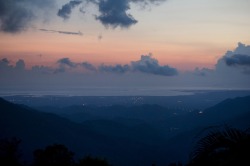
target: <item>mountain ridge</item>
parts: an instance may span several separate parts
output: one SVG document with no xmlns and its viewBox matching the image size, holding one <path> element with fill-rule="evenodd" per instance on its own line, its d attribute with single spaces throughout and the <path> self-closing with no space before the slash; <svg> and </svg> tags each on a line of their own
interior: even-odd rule
<svg viewBox="0 0 250 166">
<path fill-rule="evenodd" d="M 136 117 L 140 117 L 145 109 L 147 116 L 145 114 L 143 119 L 148 118 L 151 120 L 146 121 L 142 119 L 130 119 L 131 115 L 121 118 L 119 113 L 114 117 L 116 109 L 123 108 L 118 106 L 112 107 L 105 107 L 103 115 L 109 113 L 108 108 L 117 108 L 111 110 L 112 118 L 104 119 L 108 116 L 102 116 L 98 119 L 86 120 L 81 123 L 71 121 L 65 117 L 61 117 L 55 114 L 38 111 L 25 105 L 15 104 L 0 98 L 0 137 L 10 137 L 14 136 L 22 139 L 26 147 L 30 153 L 36 148 L 41 148 L 50 144 L 57 143 L 62 143 L 81 155 L 85 155 L 90 154 L 107 158 L 111 163 L 122 166 L 131 165 L 139 162 L 146 165 L 151 164 L 155 161 L 160 161 L 158 165 L 165 165 L 170 162 L 175 161 L 186 161 L 188 153 L 191 147 L 192 138 L 198 133 L 206 127 L 226 124 L 242 127 L 250 127 L 250 96 L 227 99 L 215 105 L 200 112 L 200 110 L 172 116 L 173 112 L 164 114 L 163 108 L 154 105 L 148 106 L 148 105 L 132 107 L 132 110 L 138 109 L 135 113 Z M 151 110 L 157 107 L 159 111 Z M 235 111 L 238 107 L 242 111 Z M 122 110 L 126 113 L 127 108 Z"/>
</svg>

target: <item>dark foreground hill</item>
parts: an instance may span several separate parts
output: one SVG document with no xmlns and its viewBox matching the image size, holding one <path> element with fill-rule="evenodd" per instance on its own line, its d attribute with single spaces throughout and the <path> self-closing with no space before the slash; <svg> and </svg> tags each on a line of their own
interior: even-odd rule
<svg viewBox="0 0 250 166">
<path fill-rule="evenodd" d="M 64 114 L 64 118 L 60 116 L 50 113 L 40 112 L 23 105 L 17 105 L 0 99 L 0 137 L 17 137 L 22 139 L 22 146 L 23 152 L 27 159 L 30 159 L 33 150 L 39 148 L 43 148 L 48 145 L 56 143 L 63 144 L 76 153 L 80 157 L 90 154 L 94 156 L 106 158 L 112 165 L 123 166 L 150 165 L 155 162 L 158 165 L 167 165 L 169 162 L 178 161 L 186 162 L 195 137 L 205 128 L 226 124 L 242 128 L 248 128 L 250 125 L 250 96 L 231 99 L 228 99 L 208 109 L 176 114 L 156 105 L 147 105 L 131 107 L 117 106 L 105 107 L 101 107 L 96 110 L 91 109 L 88 111 L 79 110 L 80 106 L 67 107 L 66 111 L 71 111 L 69 119 Z M 82 122 L 80 117 L 84 119 Z M 70 120 L 77 120 L 74 122 Z"/>
<path fill-rule="evenodd" d="M 0 137 L 4 138 L 13 137 L 17 137 L 21 139 L 23 152 L 26 159 L 31 159 L 33 150 L 44 147 L 48 145 L 56 143 L 59 144 L 64 144 L 81 157 L 89 154 L 94 156 L 106 158 L 111 163 L 115 165 L 140 165 L 142 164 L 147 165 L 152 163 L 157 160 L 167 163 L 167 151 L 164 150 L 164 144 L 160 149 L 158 145 L 147 143 L 150 142 L 157 143 L 159 138 L 150 137 L 154 139 L 150 141 L 146 138 L 147 141 L 135 139 L 130 135 L 135 133 L 128 128 L 119 125 L 120 129 L 128 133 L 127 137 L 116 135 L 115 133 L 111 135 L 104 132 L 97 132 L 87 125 L 77 124 L 66 119 L 50 113 L 39 112 L 26 106 L 13 104 L 2 99 L 0 99 Z M 146 134 L 152 130 L 145 129 L 143 135 L 148 135 Z"/>
</svg>

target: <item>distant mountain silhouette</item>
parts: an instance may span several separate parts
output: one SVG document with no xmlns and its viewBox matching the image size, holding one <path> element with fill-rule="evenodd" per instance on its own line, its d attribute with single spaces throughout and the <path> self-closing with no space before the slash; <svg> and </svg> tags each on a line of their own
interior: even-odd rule
<svg viewBox="0 0 250 166">
<path fill-rule="evenodd" d="M 226 125 L 232 125 L 236 127 L 241 127 L 245 128 L 250 126 L 250 96 L 245 96 L 247 97 L 240 97 L 231 99 L 227 99 L 213 106 L 203 110 L 197 110 L 178 116 L 175 117 L 169 121 L 167 123 L 178 128 L 186 129 L 190 130 L 194 128 L 203 128 L 211 126 L 228 124 Z"/>
<path fill-rule="evenodd" d="M 89 155 L 105 157 L 111 163 L 115 165 L 132 165 L 137 163 L 148 164 L 158 160 L 168 163 L 165 154 L 168 152 L 158 150 L 158 147 L 153 145 L 147 144 L 151 142 L 155 143 L 160 138 L 152 136 L 148 138 L 139 137 L 143 140 L 135 139 L 139 134 L 150 136 L 151 129 L 149 130 L 144 125 L 144 129 L 140 131 L 137 135 L 132 136 L 133 130 L 131 133 L 132 128 L 128 128 L 118 124 L 108 123 L 104 121 L 96 122 L 97 123 L 91 122 L 87 124 L 78 124 L 54 114 L 41 112 L 34 110 L 33 109 L 23 105 L 19 105 L 8 102 L 0 98 L 0 138 L 16 137 L 22 139 L 22 146 L 25 157 L 28 159 L 30 158 L 34 149 L 42 148 L 48 145 L 56 143 L 65 145 L 81 157 L 84 155 Z M 112 134 L 110 128 L 116 126 Z"/>
<path fill-rule="evenodd" d="M 195 136 L 205 128 L 227 124 L 235 127 L 246 128 L 250 127 L 250 96 L 246 96 L 222 101 L 214 106 L 203 110 L 198 110 L 190 112 L 180 112 L 180 110 L 171 110 L 161 106 L 153 105 L 119 106 L 121 105 L 95 107 L 87 106 L 71 106 L 63 108 L 43 107 L 43 111 L 51 112 L 55 111 L 57 114 L 48 113 L 35 110 L 27 106 L 10 103 L 0 98 L 0 137 L 17 137 L 21 139 L 24 153 L 29 159 L 34 149 L 43 148 L 48 145 L 56 143 L 65 145 L 81 157 L 89 154 L 95 156 L 105 157 L 112 164 L 121 166 L 132 165 L 149 165 L 153 163 L 165 165 L 170 162 L 177 161 L 186 161 Z"/>
<path fill-rule="evenodd" d="M 187 155 L 192 147 L 197 135 L 204 131 L 204 129 L 211 128 L 218 126 L 226 125 L 244 130 L 250 127 L 250 95 L 245 97 L 240 97 L 231 99 L 227 99 L 219 103 L 212 107 L 208 108 L 204 110 L 198 110 L 184 115 L 178 116 L 171 120 L 171 125 L 179 129 L 178 133 L 168 140 L 170 149 L 174 149 L 172 153 L 176 153 L 176 155 L 182 156 L 181 158 L 186 160 Z M 181 154 L 179 149 L 182 149 Z M 169 120 L 168 123 L 169 125 Z"/>
<path fill-rule="evenodd" d="M 54 107 L 48 106 L 42 107 L 38 107 L 39 110 L 47 112 L 52 112 L 67 118 L 76 122 L 82 122 L 86 120 L 92 120 L 107 119 L 112 120 L 117 118 L 130 119 L 145 121 L 157 121 L 166 119 L 172 116 L 173 116 L 173 110 L 154 104 L 155 105 L 147 104 L 143 104 L 138 106 L 137 105 L 133 106 L 115 105 L 109 106 L 92 106 L 74 105 L 66 107 Z"/>
<path fill-rule="evenodd" d="M 232 99 L 227 99 L 218 104 L 203 111 L 202 118 L 203 121 L 211 124 L 215 123 L 219 124 L 223 124 L 223 123 L 227 124 L 236 125 L 240 125 L 243 127 L 249 127 L 250 125 L 250 96 L 245 96 L 247 97 L 239 97 Z M 236 119 L 239 119 L 238 124 L 236 123 L 235 122 Z M 242 119 L 241 120 L 238 118 L 242 117 Z M 248 120 L 245 118 L 248 117 Z"/>
</svg>

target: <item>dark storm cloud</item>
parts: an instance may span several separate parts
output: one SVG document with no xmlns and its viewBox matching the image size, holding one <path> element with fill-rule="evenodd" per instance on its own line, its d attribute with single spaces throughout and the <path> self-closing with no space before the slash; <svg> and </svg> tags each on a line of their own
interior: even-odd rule
<svg viewBox="0 0 250 166">
<path fill-rule="evenodd" d="M 96 19 L 100 21 L 103 25 L 107 27 L 111 27 L 115 28 L 119 26 L 123 28 L 127 28 L 137 23 L 138 22 L 132 15 L 128 13 L 128 11 L 130 8 L 130 3 L 135 3 L 139 5 L 145 6 L 156 3 L 157 2 L 162 2 L 166 0 L 99 0 L 97 4 L 98 4 L 98 8 L 100 13 L 100 15 L 96 16 Z"/>
<path fill-rule="evenodd" d="M 104 87 L 108 86 L 129 87 L 136 87 L 149 86 L 153 87 L 158 86 L 171 87 L 175 88 L 177 87 L 184 88 L 182 87 L 193 88 L 226 88 L 230 89 L 235 88 L 244 88 L 249 89 L 250 73 L 248 59 L 243 62 L 241 56 L 234 56 L 237 55 L 249 55 L 250 47 L 239 43 L 238 47 L 234 51 L 229 51 L 218 60 L 216 68 L 212 69 L 202 68 L 197 68 L 193 71 L 179 72 L 175 68 L 160 64 L 157 59 L 154 58 L 150 55 L 142 55 L 140 59 L 131 62 L 124 65 L 118 64 L 110 65 L 104 64 L 95 66 L 91 63 L 84 61 L 81 62 L 72 60 L 68 58 L 59 59 L 55 65 L 51 66 L 34 66 L 30 68 L 25 68 L 25 62 L 22 60 L 15 62 L 6 58 L 0 59 L 0 86 L 3 89 L 17 87 L 31 88 L 32 87 L 36 88 L 37 85 L 42 86 L 45 88 L 50 87 L 52 88 L 60 86 L 65 86 L 65 88 L 77 86 L 84 86 L 88 87 L 97 86 Z M 231 57 L 242 60 L 237 60 L 237 66 L 234 61 L 229 63 L 235 65 L 226 65 L 224 56 Z"/>
<path fill-rule="evenodd" d="M 54 0 L 27 0 L 23 1 L 17 0 L 0 0 L 0 31 L 6 32 L 9 33 L 16 33 L 25 30 L 29 27 L 32 22 L 37 16 L 38 11 L 45 10 L 46 8 L 46 10 L 54 5 Z"/>
<path fill-rule="evenodd" d="M 59 16 L 65 19 L 68 19 L 69 18 L 72 11 L 72 9 L 76 7 L 82 3 L 82 1 L 78 0 L 73 0 L 68 3 L 62 6 L 61 10 L 60 8 L 57 14 Z"/>
<path fill-rule="evenodd" d="M 250 68 L 250 55 L 236 54 L 234 55 L 233 55 L 229 57 L 224 57 L 224 59 L 225 63 L 229 66 L 249 66 Z"/>
<path fill-rule="evenodd" d="M 20 70 L 25 70 L 25 64 L 24 60 L 21 59 L 17 61 L 16 64 L 15 69 Z"/>
<path fill-rule="evenodd" d="M 92 71 L 96 71 L 97 70 L 94 65 L 91 64 L 87 62 L 84 62 L 80 64 L 82 67 L 88 70 Z"/>
<path fill-rule="evenodd" d="M 98 67 L 98 71 L 103 72 L 114 73 L 121 74 L 129 72 L 139 72 L 149 74 L 165 76 L 173 76 L 178 74 L 178 73 L 177 69 L 171 67 L 166 65 L 161 66 L 158 62 L 158 60 L 151 57 L 153 56 L 150 55 L 142 55 L 140 60 L 136 61 L 132 61 L 130 64 L 122 65 L 119 64 L 115 65 L 105 65 L 103 64 Z"/>
<path fill-rule="evenodd" d="M 129 71 L 129 67 L 128 65 L 124 65 L 124 66 L 118 64 L 118 65 L 113 66 L 105 65 L 103 64 L 97 67 L 97 68 L 92 64 L 88 62 L 77 63 L 72 61 L 68 58 L 62 58 L 57 61 L 57 64 L 59 64 L 59 66 L 56 70 L 55 72 L 65 72 L 68 70 L 66 69 L 71 69 L 79 67 L 80 68 L 84 68 L 85 70 L 97 72 L 117 73 L 124 73 Z"/>
<path fill-rule="evenodd" d="M 239 71 L 245 74 L 250 74 L 250 45 L 246 45 L 242 43 L 239 42 L 238 45 L 235 50 L 231 51 L 227 51 L 226 54 L 219 59 L 216 65 L 216 69 L 220 71 L 225 71 L 228 69 L 232 70 Z"/>
<path fill-rule="evenodd" d="M 55 73 L 62 72 L 66 72 L 68 68 L 69 69 L 78 68 L 82 68 L 89 71 L 97 71 L 96 67 L 90 63 L 86 62 L 78 63 L 72 61 L 68 58 L 61 58 L 63 59 L 59 59 L 57 62 L 58 65 L 59 63 L 59 67 L 55 70 Z"/>
<path fill-rule="evenodd" d="M 2 31 L 11 33 L 20 31 L 24 29 L 27 25 L 33 18 L 33 13 L 28 9 L 21 5 L 21 2 L 17 3 L 19 2 L 16 0 L 0 0 L 0 30 Z"/>
<path fill-rule="evenodd" d="M 59 59 L 57 62 L 58 64 L 62 66 L 75 67 L 77 66 L 77 64 L 73 62 L 68 58 L 61 58 L 63 59 Z"/>
<path fill-rule="evenodd" d="M 85 0 L 84 2 L 91 3 L 97 6 L 99 13 L 95 15 L 96 20 L 99 20 L 104 26 L 109 27 L 115 28 L 118 27 L 127 28 L 137 23 L 138 21 L 129 13 L 128 12 L 130 9 L 130 4 L 133 3 L 139 5 L 143 7 L 147 6 L 151 4 L 159 4 L 167 0 Z M 73 8 L 77 6 L 83 2 L 83 1 L 70 1 L 70 2 L 64 5 L 58 12 L 58 16 L 62 17 L 65 19 L 69 18 L 70 15 Z M 84 11 L 84 7 L 81 7 L 80 11 Z"/>
<path fill-rule="evenodd" d="M 130 70 L 130 66 L 128 65 L 122 65 L 118 64 L 114 66 L 110 66 L 102 64 L 102 65 L 99 66 L 98 69 L 100 72 L 104 72 L 115 73 L 122 74 L 128 72 Z"/>
<path fill-rule="evenodd" d="M 153 74 L 157 75 L 168 76 L 173 76 L 178 74 L 178 73 L 177 69 L 171 67 L 167 65 L 162 66 L 160 65 L 159 64 L 157 59 L 152 58 L 152 56 L 150 55 L 142 55 L 140 60 L 138 61 L 131 62 L 131 66 L 134 71 L 139 71 L 143 73 Z"/>
<path fill-rule="evenodd" d="M 0 70 L 5 70 L 13 67 L 10 65 L 10 61 L 6 58 L 4 58 L 0 60 Z"/>
<path fill-rule="evenodd" d="M 136 61 L 131 61 L 130 64 L 121 65 L 121 64 L 112 65 L 108 65 L 102 64 L 96 67 L 92 64 L 88 62 L 74 62 L 68 58 L 64 58 L 60 59 L 56 62 L 57 66 L 54 68 L 47 66 L 33 66 L 31 70 L 33 72 L 52 73 L 56 74 L 57 73 L 63 73 L 69 71 L 74 71 L 74 69 L 76 69 L 82 71 L 80 69 L 84 69 L 83 71 L 89 71 L 95 73 L 112 73 L 116 74 L 133 73 L 137 72 L 142 73 L 154 75 L 167 76 L 173 76 L 178 74 L 178 73 L 177 69 L 164 65 L 160 65 L 156 59 L 152 58 L 152 56 L 150 55 L 142 55 L 140 60 Z M 5 59 L 0 60 L 0 69 L 2 70 L 9 71 L 14 69 L 18 69 L 20 71 L 28 71 L 26 70 L 25 69 L 25 62 L 22 60 L 18 60 L 14 66 L 10 66 L 10 62 L 8 59 L 4 58 Z"/>
<path fill-rule="evenodd" d="M 128 10 L 130 9 L 129 0 L 101 0 L 98 4 L 100 15 L 95 17 L 97 18 L 96 19 L 100 21 L 103 25 L 108 26 L 106 27 L 110 26 L 114 28 L 118 26 L 127 28 L 128 27 L 132 25 L 137 23 L 138 21 L 134 19 L 132 15 L 127 13 Z"/>
<path fill-rule="evenodd" d="M 20 71 L 24 71 L 25 69 L 25 64 L 24 60 L 20 59 L 16 62 L 14 66 L 10 64 L 10 61 L 6 58 L 4 58 L 0 60 L 0 71 L 13 71 L 11 70 Z"/>
<path fill-rule="evenodd" d="M 153 59 L 151 55 L 142 55 L 140 60 L 136 61 L 133 61 L 129 64 L 122 65 L 120 64 L 112 65 L 108 65 L 102 64 L 97 67 L 96 67 L 92 64 L 88 62 L 83 62 L 79 63 L 71 61 L 69 58 L 63 58 L 58 60 L 57 63 L 59 66 L 55 69 L 55 73 L 61 72 L 65 72 L 69 69 L 80 68 L 93 72 L 100 72 L 122 74 L 130 72 L 137 72 L 156 75 L 167 76 L 173 76 L 178 75 L 178 70 L 175 68 L 165 65 L 161 65 L 159 64 L 157 59 Z"/>
<path fill-rule="evenodd" d="M 51 33 L 56 33 L 70 35 L 77 35 L 82 36 L 83 35 L 80 31 L 78 32 L 62 31 L 55 30 L 43 29 L 38 29 L 41 31 Z"/>
<path fill-rule="evenodd" d="M 49 19 L 49 12 L 55 5 L 55 0 L 0 0 L 0 31 L 8 33 L 15 33 L 23 31 L 27 29 L 32 26 L 33 21 L 38 20 L 38 18 L 46 16 L 47 17 L 42 19 Z M 127 28 L 137 23 L 138 22 L 129 12 L 131 2 L 140 6 L 147 6 L 153 4 L 159 4 L 166 0 L 72 0 L 64 5 L 58 10 L 57 15 L 65 19 L 68 19 L 73 9 L 83 3 L 91 3 L 98 7 L 99 13 L 95 13 L 95 18 L 99 21 L 105 26 L 114 28 L 119 27 Z M 76 32 L 58 31 L 58 33 L 78 35 L 78 33 Z M 87 5 L 85 6 L 81 6 L 81 11 L 85 9 Z"/>
</svg>

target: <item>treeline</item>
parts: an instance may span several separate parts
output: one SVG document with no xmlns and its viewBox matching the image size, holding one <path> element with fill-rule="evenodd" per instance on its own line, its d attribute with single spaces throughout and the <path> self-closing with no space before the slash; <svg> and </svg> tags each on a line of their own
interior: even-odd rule
<svg viewBox="0 0 250 166">
<path fill-rule="evenodd" d="M 209 131 L 202 137 L 197 141 L 190 155 L 190 159 L 187 164 L 183 164 L 179 162 L 167 164 L 170 166 L 227 166 L 250 165 L 250 128 L 246 130 L 242 130 L 231 128 L 226 126 L 222 128 L 214 128 Z M 43 149 L 38 149 L 33 152 L 33 162 L 28 165 L 34 166 L 111 166 L 111 164 L 105 159 L 86 156 L 76 161 L 74 158 L 74 153 L 62 144 L 54 144 L 47 147 Z M 19 145 L 22 140 L 15 138 L 9 139 L 0 139 L 0 166 L 27 166 L 21 159 L 21 154 L 19 149 Z M 155 164 L 149 163 L 149 165 L 156 166 Z"/>
<path fill-rule="evenodd" d="M 43 149 L 36 149 L 33 153 L 33 159 L 32 163 L 28 164 L 23 161 L 22 160 L 22 156 L 19 147 L 21 140 L 17 138 L 13 138 L 9 139 L 1 139 L 0 142 L 0 165 L 3 166 L 28 166 L 26 165 L 35 166 L 112 166 L 105 159 L 92 157 L 90 156 L 86 156 L 82 158 L 77 161 L 75 161 L 74 157 L 74 153 L 68 149 L 65 145 L 59 144 L 50 145 Z"/>
</svg>

